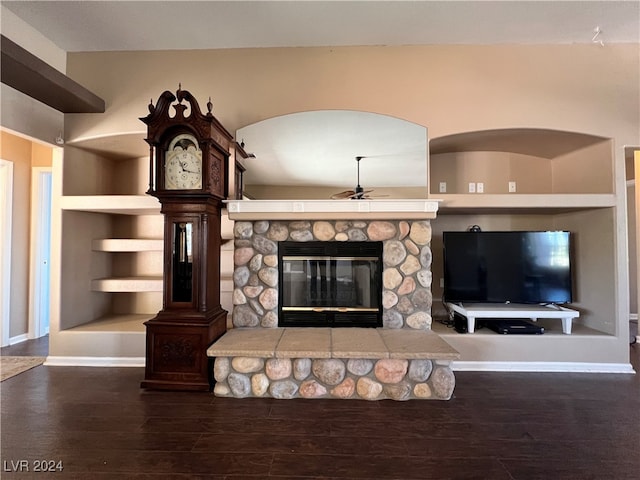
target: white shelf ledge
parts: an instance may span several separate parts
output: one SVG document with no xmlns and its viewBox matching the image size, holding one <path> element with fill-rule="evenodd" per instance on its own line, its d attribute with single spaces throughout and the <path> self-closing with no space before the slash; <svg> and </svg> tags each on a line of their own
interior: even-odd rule
<svg viewBox="0 0 640 480">
<path fill-rule="evenodd" d="M 436 217 L 439 200 L 417 199 L 377 199 L 375 200 L 226 200 L 230 220 L 293 220 L 299 219 L 312 220 L 357 219 L 432 219 Z"/>
<path fill-rule="evenodd" d="M 160 214 L 160 204 L 157 199 L 148 195 L 83 195 L 81 196 L 65 196 L 61 197 L 61 209 L 66 210 L 81 211 L 112 214 L 138 215 Z"/>
<path fill-rule="evenodd" d="M 162 277 L 128 277 L 106 278 L 92 280 L 91 287 L 93 291 L 108 292 L 161 292 L 163 289 L 163 281 Z"/>
<path fill-rule="evenodd" d="M 96 239 L 92 241 L 92 251 L 115 252 L 134 252 L 157 251 L 163 251 L 164 245 L 164 241 L 161 239 Z"/>
</svg>

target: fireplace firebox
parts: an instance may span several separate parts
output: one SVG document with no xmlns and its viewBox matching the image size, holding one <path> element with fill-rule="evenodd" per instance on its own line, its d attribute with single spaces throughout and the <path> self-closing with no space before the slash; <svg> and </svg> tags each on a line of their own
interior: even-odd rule
<svg viewBox="0 0 640 480">
<path fill-rule="evenodd" d="M 282 327 L 382 327 L 382 242 L 354 242 L 321 241 L 299 242 L 283 241 L 278 244 L 279 285 L 278 324 Z"/>
</svg>

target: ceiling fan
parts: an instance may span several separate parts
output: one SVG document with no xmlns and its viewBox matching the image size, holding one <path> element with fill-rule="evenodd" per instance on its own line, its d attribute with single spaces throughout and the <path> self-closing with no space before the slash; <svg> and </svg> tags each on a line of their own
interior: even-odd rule
<svg viewBox="0 0 640 480">
<path fill-rule="evenodd" d="M 360 184 L 360 161 L 364 158 L 368 158 L 363 156 L 356 156 L 355 159 L 357 163 L 357 184 L 354 190 L 347 190 L 331 195 L 330 198 L 335 200 L 340 199 L 354 199 L 358 200 L 360 199 L 371 198 L 367 195 L 374 190 L 365 190 Z"/>
</svg>

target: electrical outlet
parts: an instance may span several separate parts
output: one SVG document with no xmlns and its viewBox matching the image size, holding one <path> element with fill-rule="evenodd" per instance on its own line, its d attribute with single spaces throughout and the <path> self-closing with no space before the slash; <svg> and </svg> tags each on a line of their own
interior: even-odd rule
<svg viewBox="0 0 640 480">
<path fill-rule="evenodd" d="M 510 181 L 508 185 L 508 190 L 511 194 L 512 193 L 516 192 L 516 182 L 514 181 Z"/>
<path fill-rule="evenodd" d="M 476 186 L 474 182 L 470 182 L 468 185 L 468 192 L 471 193 L 475 193 L 476 191 Z"/>
<path fill-rule="evenodd" d="M 483 193 L 484 191 L 484 184 L 482 182 L 478 182 L 476 185 L 476 192 L 479 193 Z"/>
<path fill-rule="evenodd" d="M 439 193 L 446 193 L 447 189 L 447 185 L 446 182 L 440 182 L 439 185 Z"/>
</svg>

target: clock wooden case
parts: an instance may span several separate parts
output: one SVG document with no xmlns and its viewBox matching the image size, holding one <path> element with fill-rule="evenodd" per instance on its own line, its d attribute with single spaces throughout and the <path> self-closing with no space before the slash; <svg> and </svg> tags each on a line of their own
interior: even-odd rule
<svg viewBox="0 0 640 480">
<path fill-rule="evenodd" d="M 228 191 L 227 173 L 232 136 L 213 115 L 211 102 L 207 102 L 207 114 L 202 113 L 196 100 L 189 92 L 179 88 L 175 95 L 167 90 L 160 96 L 155 106 L 149 105 L 149 114 L 141 119 L 148 127 L 146 142 L 150 145 L 149 194 L 158 198 L 164 218 L 164 251 L 163 308 L 154 318 L 146 322 L 146 355 L 145 378 L 141 385 L 145 388 L 169 390 L 211 390 L 212 374 L 206 351 L 210 344 L 225 333 L 227 312 L 220 306 L 220 280 L 221 210 Z"/>
</svg>

